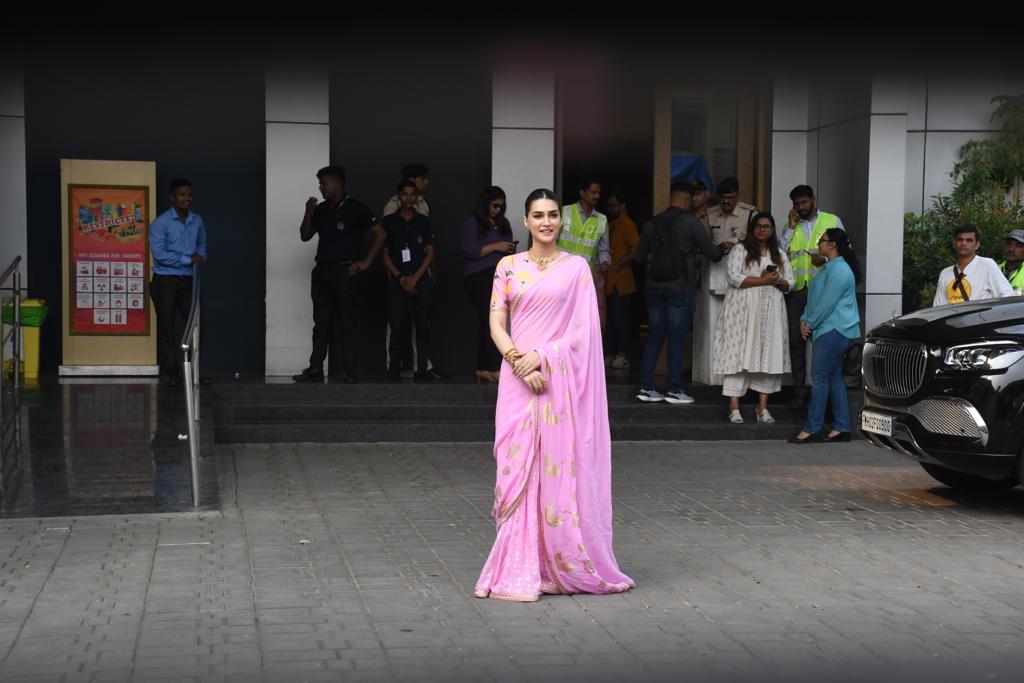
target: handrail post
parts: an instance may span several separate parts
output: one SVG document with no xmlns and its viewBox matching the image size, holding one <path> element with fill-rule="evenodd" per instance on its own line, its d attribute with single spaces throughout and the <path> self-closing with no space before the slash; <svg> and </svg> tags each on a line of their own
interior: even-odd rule
<svg viewBox="0 0 1024 683">
<path fill-rule="evenodd" d="M 200 477 L 198 439 L 198 426 L 196 417 L 195 392 L 192 375 L 193 365 L 191 358 L 187 354 L 184 362 L 184 371 L 185 379 L 184 384 L 186 400 L 188 442 L 189 450 L 193 507 L 198 507 L 200 503 Z"/>
<path fill-rule="evenodd" d="M 21 385 L 20 377 L 21 369 L 21 354 L 22 350 L 21 337 L 21 316 L 20 312 L 21 300 L 21 286 L 20 263 L 13 275 L 14 306 L 13 315 L 12 362 L 13 378 L 15 391 L 18 391 Z"/>
<path fill-rule="evenodd" d="M 186 323 L 186 330 L 180 346 L 184 352 L 183 371 L 183 382 L 185 394 L 187 421 L 187 437 L 188 442 L 193 506 L 199 507 L 201 500 L 200 448 L 199 439 L 200 415 L 199 360 L 200 356 L 199 339 L 200 316 L 199 289 L 200 284 L 198 264 L 193 264 L 193 291 L 189 317 Z"/>
</svg>

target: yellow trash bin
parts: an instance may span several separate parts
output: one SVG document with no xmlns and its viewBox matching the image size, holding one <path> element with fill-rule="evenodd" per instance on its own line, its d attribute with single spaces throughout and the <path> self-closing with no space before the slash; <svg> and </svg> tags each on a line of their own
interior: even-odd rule
<svg viewBox="0 0 1024 683">
<path fill-rule="evenodd" d="M 40 343 L 40 330 L 47 313 L 47 307 L 45 301 L 40 299 L 24 298 L 21 303 L 22 347 L 22 375 L 25 380 L 37 380 L 39 375 Z M 3 308 L 2 322 L 2 337 L 6 336 L 9 326 L 13 324 L 13 301 L 5 298 Z M 13 372 L 11 365 L 12 359 L 5 359 L 3 363 L 3 372 L 8 373 Z"/>
</svg>

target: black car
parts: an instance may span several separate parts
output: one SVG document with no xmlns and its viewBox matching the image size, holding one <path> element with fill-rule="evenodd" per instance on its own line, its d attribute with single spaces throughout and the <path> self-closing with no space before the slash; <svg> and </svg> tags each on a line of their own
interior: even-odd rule
<svg viewBox="0 0 1024 683">
<path fill-rule="evenodd" d="M 1024 438 L 1024 297 L 1011 297 L 928 308 L 892 320 L 873 328 L 866 338 L 862 360 L 864 407 L 861 413 L 861 432 L 873 444 L 912 458 L 939 482 L 956 488 L 989 491 L 1009 489 L 1022 481 L 1022 442 Z"/>
</svg>

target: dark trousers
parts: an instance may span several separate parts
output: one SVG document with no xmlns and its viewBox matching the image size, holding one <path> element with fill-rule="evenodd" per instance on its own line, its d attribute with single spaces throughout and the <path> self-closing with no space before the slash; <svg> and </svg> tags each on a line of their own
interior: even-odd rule
<svg viewBox="0 0 1024 683">
<path fill-rule="evenodd" d="M 430 325 L 430 315 L 433 292 L 433 282 L 426 275 L 418 281 L 416 288 L 417 292 L 414 296 L 405 291 L 397 279 L 390 278 L 388 283 L 389 291 L 388 311 L 391 330 L 389 371 L 393 373 L 401 370 L 405 357 L 405 350 L 413 322 L 416 332 L 417 372 L 427 372 L 429 357 Z"/>
<path fill-rule="evenodd" d="M 607 330 L 606 337 L 607 351 L 612 354 L 628 354 L 631 344 L 632 337 L 631 332 L 631 318 L 632 294 L 620 295 L 616 287 L 607 297 Z"/>
<path fill-rule="evenodd" d="M 150 295 L 157 318 L 157 355 L 161 374 L 180 374 L 179 354 L 180 340 L 175 338 L 176 313 L 180 315 L 183 321 L 187 321 L 191 308 L 192 288 L 192 277 L 154 274 L 150 283 Z"/>
<path fill-rule="evenodd" d="M 331 360 L 332 372 L 339 366 L 347 373 L 355 374 L 355 332 L 356 317 L 353 303 L 352 278 L 348 272 L 348 265 L 329 266 L 317 265 L 311 273 L 311 297 L 313 305 L 314 326 L 312 335 L 313 345 L 309 363 L 309 368 L 322 371 L 332 337 L 337 340 L 336 349 L 340 346 L 341 360 L 340 365 L 333 356 Z"/>
<path fill-rule="evenodd" d="M 491 337 L 489 325 L 490 305 L 494 281 L 495 268 L 488 268 L 481 272 L 468 275 L 464 277 L 464 288 L 476 314 L 478 325 L 476 363 L 476 369 L 491 372 L 500 370 L 501 357 Z"/>
<path fill-rule="evenodd" d="M 789 347 L 791 362 L 791 367 L 794 386 L 798 389 L 806 386 L 806 359 L 807 343 L 801 335 L 801 316 L 806 307 L 808 289 L 806 286 L 801 290 L 787 294 L 786 298 L 789 338 Z"/>
</svg>

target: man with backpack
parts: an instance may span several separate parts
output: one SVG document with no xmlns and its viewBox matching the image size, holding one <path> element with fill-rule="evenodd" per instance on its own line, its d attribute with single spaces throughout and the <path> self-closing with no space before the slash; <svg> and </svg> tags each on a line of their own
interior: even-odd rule
<svg viewBox="0 0 1024 683">
<path fill-rule="evenodd" d="M 646 267 L 646 295 L 649 323 L 649 332 L 642 359 L 641 386 L 637 398 L 643 402 L 693 403 L 694 399 L 682 391 L 683 344 L 694 310 L 694 291 L 698 279 L 697 256 L 698 251 L 714 262 L 719 261 L 731 247 L 731 243 L 715 246 L 703 226 L 691 212 L 693 189 L 691 183 L 672 183 L 670 191 L 670 206 L 644 225 L 634 260 Z M 666 394 L 662 395 L 653 388 L 654 369 L 667 336 L 668 342 L 668 373 Z"/>
</svg>

